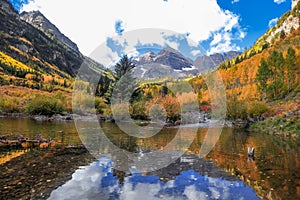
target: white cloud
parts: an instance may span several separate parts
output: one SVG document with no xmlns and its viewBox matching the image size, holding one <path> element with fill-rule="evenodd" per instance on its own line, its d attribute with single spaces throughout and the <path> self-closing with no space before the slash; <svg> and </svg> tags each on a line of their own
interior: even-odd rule
<svg viewBox="0 0 300 200">
<path fill-rule="evenodd" d="M 200 50 L 192 50 L 191 53 L 193 56 L 196 56 L 202 53 L 201 52 Z"/>
<path fill-rule="evenodd" d="M 241 0 L 232 0 L 231 4 L 232 2 L 232 4 L 237 3 Z"/>
<path fill-rule="evenodd" d="M 216 45 L 222 41 L 222 35 L 220 33 L 216 33 L 218 34 L 215 34 L 211 43 L 210 44 L 211 46 Z"/>
<path fill-rule="evenodd" d="M 171 30 L 180 33 L 191 33 L 188 37 L 196 42 L 206 40 L 211 37 L 214 33 L 223 29 L 230 32 L 235 28 L 239 29 L 238 21 L 239 17 L 228 11 L 225 11 L 220 8 L 216 0 L 190 0 L 188 3 L 183 0 L 174 0 L 165 2 L 161 0 L 136 0 L 124 1 L 114 0 L 106 1 L 92 0 L 80 1 L 54 0 L 36 0 L 27 5 L 23 6 L 23 10 L 27 11 L 34 10 L 39 10 L 51 21 L 66 35 L 76 42 L 83 53 L 87 55 L 93 51 L 96 47 L 105 42 L 107 37 L 116 36 L 115 25 L 118 20 L 122 20 L 126 25 L 126 31 L 129 31 L 144 28 L 158 28 Z M 175 48 L 175 44 L 171 44 Z"/>
<path fill-rule="evenodd" d="M 213 35 L 213 39 L 210 44 L 210 49 L 208 53 L 209 54 L 232 51 L 239 51 L 242 49 L 237 45 L 232 41 L 237 40 L 241 40 L 245 38 L 246 34 L 246 33 L 240 26 L 238 21 L 239 19 L 236 15 L 232 15 L 231 19 L 228 20 L 223 28 L 218 32 L 217 32 Z M 232 31 L 237 29 L 237 32 Z M 227 12 L 229 11 L 224 11 Z"/>
<path fill-rule="evenodd" d="M 279 18 L 275 18 L 270 20 L 268 25 L 269 27 L 270 28 L 276 25 L 278 20 L 279 20 Z"/>
<path fill-rule="evenodd" d="M 274 3 L 280 4 L 286 2 L 286 0 L 274 0 Z"/>
<path fill-rule="evenodd" d="M 189 199 L 200 199 L 204 200 L 209 199 L 208 197 L 210 196 L 204 192 L 200 191 L 197 191 L 195 185 L 191 185 L 191 186 L 186 187 L 184 191 L 184 193 L 188 198 Z"/>
</svg>

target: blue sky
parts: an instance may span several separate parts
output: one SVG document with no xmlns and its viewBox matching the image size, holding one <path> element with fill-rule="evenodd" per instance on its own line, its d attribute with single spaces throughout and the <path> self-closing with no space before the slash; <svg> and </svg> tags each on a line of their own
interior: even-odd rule
<svg viewBox="0 0 300 200">
<path fill-rule="evenodd" d="M 80 50 L 87 56 L 92 52 L 101 44 L 106 42 L 111 57 L 116 57 L 128 51 L 138 47 L 144 47 L 148 46 L 163 47 L 167 45 L 180 51 L 185 55 L 193 59 L 202 53 L 197 54 L 197 49 L 203 47 L 209 53 L 213 53 L 224 52 L 232 50 L 243 51 L 244 47 L 249 48 L 256 40 L 259 37 L 268 30 L 270 21 L 273 20 L 273 24 L 283 14 L 291 8 L 291 0 L 188 0 L 130 0 L 124 1 L 118 0 L 102 1 L 96 0 L 74 1 L 70 5 L 69 1 L 63 0 L 10 0 L 17 10 L 26 11 L 39 10 L 65 34 L 78 45 Z M 140 40 L 135 41 L 135 44 L 131 44 L 126 40 L 118 38 L 128 31 L 136 30 L 142 28 L 156 28 L 174 31 L 179 34 L 173 35 L 161 35 L 164 42 L 157 44 Z M 191 45 L 190 40 L 194 41 L 198 45 Z"/>
<path fill-rule="evenodd" d="M 259 37 L 266 32 L 269 28 L 269 21 L 273 19 L 278 18 L 287 11 L 291 9 L 291 1 L 287 0 L 280 4 L 276 3 L 272 0 L 240 0 L 234 4 L 231 0 L 219 0 L 217 1 L 221 8 L 230 10 L 234 13 L 238 14 L 240 17 L 240 22 L 241 26 L 245 28 L 247 33 L 245 39 L 237 43 L 242 47 L 250 47 L 256 40 Z"/>
</svg>

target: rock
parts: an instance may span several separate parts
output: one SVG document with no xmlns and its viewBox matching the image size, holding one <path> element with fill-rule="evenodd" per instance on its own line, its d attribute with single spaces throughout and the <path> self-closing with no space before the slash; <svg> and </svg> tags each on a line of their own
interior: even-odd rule
<svg viewBox="0 0 300 200">
<path fill-rule="evenodd" d="M 181 120 L 177 120 L 174 124 L 175 126 L 179 126 L 181 124 Z"/>
<path fill-rule="evenodd" d="M 250 123 L 254 123 L 258 121 L 257 120 L 253 118 L 249 118 L 248 120 Z"/>
<path fill-rule="evenodd" d="M 287 112 L 285 115 L 286 118 L 288 118 L 294 115 L 294 113 L 292 112 Z"/>
<path fill-rule="evenodd" d="M 245 128 L 249 126 L 249 122 L 246 120 L 238 119 L 232 122 L 232 123 L 234 127 L 239 128 Z"/>
<path fill-rule="evenodd" d="M 49 120 L 47 116 L 39 115 L 37 116 L 33 116 L 33 119 L 36 121 L 40 121 L 40 122 L 44 121 L 48 121 Z"/>
</svg>

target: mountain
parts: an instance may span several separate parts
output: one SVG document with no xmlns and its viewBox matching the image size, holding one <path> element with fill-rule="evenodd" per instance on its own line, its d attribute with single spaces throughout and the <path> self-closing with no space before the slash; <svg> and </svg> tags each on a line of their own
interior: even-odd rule
<svg viewBox="0 0 300 200">
<path fill-rule="evenodd" d="M 28 67 L 28 71 L 23 71 L 22 75 L 31 73 L 39 76 L 43 74 L 45 75 L 56 76 L 63 78 L 70 76 L 74 77 L 84 59 L 83 55 L 79 52 L 61 42 L 56 37 L 52 37 L 28 23 L 22 20 L 20 16 L 13 8 L 7 0 L 0 0 L 0 49 L 1 52 L 12 59 L 22 63 Z M 2 60 L 2 64 L 6 63 L 6 68 L 9 67 L 16 69 L 13 71 L 18 71 L 18 67 L 9 64 Z"/>
<path fill-rule="evenodd" d="M 137 64 L 138 63 L 140 65 L 148 64 L 151 63 L 155 62 L 156 56 L 156 54 L 152 52 L 148 52 L 142 55 L 137 59 L 135 60 Z"/>
<path fill-rule="evenodd" d="M 133 59 L 133 62 L 138 66 L 135 70 L 136 75 L 145 78 L 158 78 L 169 77 L 178 78 L 185 77 L 189 75 L 196 75 L 200 73 L 206 72 L 215 68 L 219 65 L 218 64 L 224 61 L 235 57 L 241 53 L 233 51 L 227 53 L 221 54 L 215 54 L 208 56 L 200 56 L 194 61 L 186 57 L 176 50 L 169 47 L 163 49 L 157 54 L 150 52 L 143 54 L 137 58 Z"/>
<path fill-rule="evenodd" d="M 289 48 L 293 48 L 295 51 L 295 61 L 297 70 L 299 71 L 300 61 L 300 51 L 299 53 L 300 45 L 300 28 L 299 24 L 300 20 L 300 3 L 298 0 L 293 2 L 293 6 L 291 10 L 282 15 L 275 26 L 271 28 L 257 40 L 253 46 L 246 52 L 239 56 L 239 62 L 232 62 L 231 65 L 223 67 L 223 64 L 220 70 L 227 88 L 232 93 L 236 93 L 238 89 L 241 99 L 258 99 L 262 97 L 258 89 L 256 77 L 260 65 L 261 59 L 268 60 L 272 52 L 276 51 L 282 54 L 284 59 L 286 59 L 287 52 Z M 284 75 L 288 74 L 285 64 L 283 59 L 282 64 L 285 70 Z M 297 79 L 297 73 L 295 72 L 296 78 L 292 81 L 299 84 L 299 79 Z M 288 81 L 286 76 L 284 81 Z M 293 92 L 297 93 L 297 89 Z"/>
<path fill-rule="evenodd" d="M 53 24 L 39 11 L 33 11 L 29 12 L 23 12 L 20 14 L 20 18 L 28 23 L 41 30 L 45 33 L 50 37 L 54 36 L 54 37 L 65 45 L 67 46 L 78 53 L 79 53 L 79 50 L 76 44 L 70 40 L 70 39 L 60 32 L 60 30 Z"/>
<path fill-rule="evenodd" d="M 18 16 L 18 14 L 16 10 L 14 8 L 11 3 L 5 0 L 1 0 L 0 3 L 0 9 L 13 16 Z"/>
<path fill-rule="evenodd" d="M 208 56 L 207 55 L 201 56 L 196 59 L 194 63 L 195 66 L 199 66 L 202 72 L 208 71 L 215 68 L 221 63 L 227 60 L 229 60 L 236 57 L 241 54 L 240 52 L 232 51 L 225 53 L 222 54 L 220 53 L 213 54 Z"/>
<path fill-rule="evenodd" d="M 261 37 L 257 41 L 250 49 L 239 56 L 229 61 L 224 62 L 219 65 L 218 72 L 222 77 L 223 82 L 227 97 L 227 115 L 232 119 L 254 119 L 258 120 L 267 119 L 260 124 L 258 130 L 261 132 L 266 132 L 272 134 L 296 134 L 295 137 L 299 137 L 299 127 L 291 126 L 288 124 L 299 124 L 300 86 L 300 26 L 296 22 L 300 22 L 300 1 L 292 9 L 286 13 L 278 20 L 277 25 L 269 30 Z M 192 80 L 195 89 L 199 88 L 198 93 L 200 92 L 201 102 L 210 102 L 210 92 L 205 86 L 205 77 L 198 76 Z M 274 36 L 269 43 L 269 38 Z M 276 120 L 281 122 L 277 124 Z"/>
<path fill-rule="evenodd" d="M 152 64 L 154 63 L 169 66 L 171 66 L 172 69 L 177 70 L 183 70 L 183 68 L 192 68 L 193 64 L 193 61 L 185 57 L 179 52 L 169 47 L 165 47 L 167 48 L 162 49 L 157 55 L 152 52 L 148 52 L 135 59 L 134 60 L 135 64 L 139 65 Z"/>
<path fill-rule="evenodd" d="M 295 30 L 299 29 L 300 25 L 300 7 L 299 0 L 293 0 L 292 3 L 292 9 L 281 16 L 276 25 L 268 30 L 260 37 L 257 40 L 253 45 L 252 47 L 245 51 L 240 55 L 233 59 L 225 63 L 221 63 L 221 68 L 226 68 L 231 66 L 237 64 L 246 59 L 248 59 L 255 55 L 260 53 L 264 50 L 270 47 L 274 46 L 274 45 L 278 40 L 283 39 L 288 35 L 292 33 Z"/>
<path fill-rule="evenodd" d="M 171 66 L 174 70 L 182 70 L 185 68 L 192 68 L 193 64 L 193 61 L 185 57 L 179 52 L 174 49 L 168 47 L 166 48 L 165 48 L 158 53 L 155 59 L 155 62 L 160 64 L 165 65 Z"/>
</svg>

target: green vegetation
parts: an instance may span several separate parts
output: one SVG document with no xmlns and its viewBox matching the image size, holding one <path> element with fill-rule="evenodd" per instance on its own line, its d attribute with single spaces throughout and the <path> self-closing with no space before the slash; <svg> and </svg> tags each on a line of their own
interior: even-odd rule
<svg viewBox="0 0 300 200">
<path fill-rule="evenodd" d="M 266 49 L 267 49 L 276 44 L 276 41 L 280 40 L 284 40 L 286 38 L 287 34 L 284 30 L 281 31 L 276 34 L 271 41 L 267 41 L 271 36 L 276 30 L 276 29 L 280 27 L 287 21 L 289 17 L 296 17 L 300 18 L 300 3 L 298 3 L 293 10 L 287 12 L 283 14 L 277 22 L 276 26 L 273 27 L 268 30 L 264 35 L 257 39 L 257 40 L 253 46 L 247 50 L 245 48 L 245 51 L 239 56 L 230 60 L 223 62 L 219 65 L 219 69 L 227 69 L 235 65 L 240 63 L 244 60 L 250 59 L 252 57 L 262 52 Z M 290 33 L 292 33 L 296 30 L 292 27 L 290 31 Z"/>
<path fill-rule="evenodd" d="M 51 116 L 55 114 L 59 114 L 66 110 L 65 109 L 65 108 L 61 101 L 57 98 L 54 97 L 46 98 L 40 95 L 37 95 L 36 97 L 29 102 L 27 104 L 25 107 L 25 112 L 32 115 L 42 115 Z"/>
<path fill-rule="evenodd" d="M 272 118 L 268 118 L 267 120 L 256 123 L 251 125 L 250 130 L 262 133 L 285 136 L 294 137 L 299 137 L 300 135 L 300 128 L 299 119 L 298 117 L 284 118 L 278 117 L 274 117 Z"/>
<path fill-rule="evenodd" d="M 20 107 L 20 103 L 17 98 L 6 98 L 0 97 L 0 110 L 1 112 L 10 113 L 16 113 L 21 111 Z"/>
<path fill-rule="evenodd" d="M 256 119 L 262 116 L 270 111 L 270 109 L 268 105 L 264 102 L 261 102 L 257 101 L 252 103 L 251 103 L 248 109 L 248 116 L 252 118 L 256 118 Z"/>
<path fill-rule="evenodd" d="M 235 96 L 229 98 L 227 101 L 227 107 L 226 118 L 231 120 L 240 119 L 247 119 L 247 107 L 244 101 L 240 101 L 238 100 L 236 95 L 233 95 Z"/>
<path fill-rule="evenodd" d="M 262 59 L 257 73 L 256 78 L 258 82 L 258 88 L 263 94 L 263 100 L 267 99 L 272 100 L 282 99 L 283 98 L 295 89 L 296 89 L 297 85 L 295 82 L 297 70 L 296 61 L 295 50 L 291 47 L 289 47 L 287 53 L 286 59 L 285 60 L 282 53 L 275 50 L 270 55 L 267 60 Z"/>
<path fill-rule="evenodd" d="M 230 97 L 227 101 L 227 113 L 226 118 L 230 120 L 243 119 L 254 118 L 252 119 L 258 120 L 263 116 L 269 113 L 270 112 L 270 108 L 267 103 L 259 101 L 251 102 L 244 101 L 238 100 L 236 95 L 232 96 L 234 97 Z"/>
</svg>

